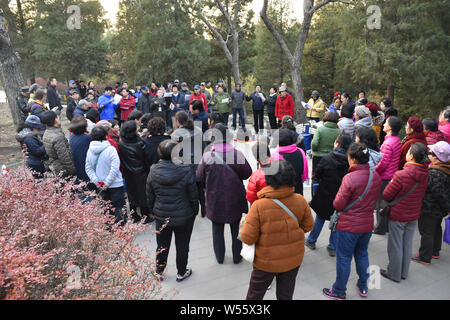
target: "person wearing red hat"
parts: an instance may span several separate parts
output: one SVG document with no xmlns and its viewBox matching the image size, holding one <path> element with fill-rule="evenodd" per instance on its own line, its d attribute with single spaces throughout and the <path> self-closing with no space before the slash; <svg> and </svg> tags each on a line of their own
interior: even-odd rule
<svg viewBox="0 0 450 320">
<path fill-rule="evenodd" d="M 372 129 L 376 132 L 378 141 L 379 145 L 380 143 L 380 135 L 384 124 L 385 118 L 385 114 L 381 111 L 376 103 L 371 102 L 365 105 L 370 110 L 373 124 Z"/>
<path fill-rule="evenodd" d="M 406 125 L 406 130 L 407 136 L 403 139 L 402 144 L 401 157 L 400 159 L 399 170 L 402 170 L 407 161 L 406 156 L 409 150 L 414 143 L 421 143 L 427 145 L 426 137 L 424 133 L 424 129 L 422 121 L 416 117 L 410 117 Z"/>
</svg>

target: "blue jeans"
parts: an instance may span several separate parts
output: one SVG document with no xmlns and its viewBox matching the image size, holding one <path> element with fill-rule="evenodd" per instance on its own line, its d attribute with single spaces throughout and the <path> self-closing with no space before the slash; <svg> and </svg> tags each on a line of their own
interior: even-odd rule
<svg viewBox="0 0 450 320">
<path fill-rule="evenodd" d="M 368 247 L 372 234 L 371 232 L 367 233 L 353 233 L 336 230 L 337 252 L 336 265 L 337 279 L 332 288 L 334 293 L 341 296 L 346 294 L 347 284 L 351 271 L 351 262 L 354 255 L 355 258 L 356 270 L 359 276 L 358 287 L 362 290 L 368 290 L 368 281 L 370 276 L 368 272 L 369 264 L 368 251 Z"/>
<path fill-rule="evenodd" d="M 325 221 L 326 220 L 322 219 L 318 216 L 316 216 L 314 227 L 309 236 L 307 240 L 308 242 L 312 243 L 316 243 L 319 236 L 323 228 Z M 336 232 L 331 232 L 331 235 L 330 235 L 328 248 L 332 250 L 336 250 Z"/>
<path fill-rule="evenodd" d="M 233 128 L 236 128 L 237 117 L 237 113 L 239 113 L 239 121 L 240 125 L 244 130 L 245 128 L 245 116 L 244 109 L 237 109 L 233 108 L 232 110 L 233 114 Z"/>
</svg>

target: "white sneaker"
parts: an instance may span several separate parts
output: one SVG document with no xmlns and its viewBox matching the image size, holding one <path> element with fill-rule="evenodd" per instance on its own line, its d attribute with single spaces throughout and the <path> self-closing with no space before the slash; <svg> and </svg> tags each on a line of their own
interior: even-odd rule
<svg viewBox="0 0 450 320">
<path fill-rule="evenodd" d="M 192 275 L 192 269 L 188 268 L 187 267 L 185 274 L 183 275 L 177 275 L 177 279 L 176 280 L 177 282 L 181 282 Z"/>
</svg>

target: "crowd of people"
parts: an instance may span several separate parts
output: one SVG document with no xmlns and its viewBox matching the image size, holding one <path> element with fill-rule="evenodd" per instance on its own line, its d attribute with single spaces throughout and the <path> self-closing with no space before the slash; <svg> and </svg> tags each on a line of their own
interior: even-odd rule
<svg viewBox="0 0 450 320">
<path fill-rule="evenodd" d="M 155 223 L 157 230 L 157 278 L 164 281 L 171 238 L 175 234 L 177 282 L 191 277 L 192 269 L 188 267 L 189 244 L 197 214 L 212 220 L 213 248 L 218 265 L 223 264 L 226 250 L 224 235 L 225 224 L 231 226 L 233 263 L 240 264 L 243 244 L 256 246 L 247 300 L 261 300 L 275 277 L 277 282 L 277 299 L 292 300 L 297 275 L 303 260 L 305 249 L 316 250 L 316 243 L 326 221 L 330 221 L 329 255 L 336 258 L 336 283 L 322 291 L 327 298 L 345 300 L 353 256 L 356 262 L 359 294 L 365 298 L 368 294 L 369 242 L 373 234 L 388 235 L 387 268 L 380 271 L 381 275 L 395 282 L 408 279 L 410 261 L 427 265 L 440 256 L 442 240 L 442 220 L 450 213 L 450 106 L 443 111 L 438 119 L 410 117 L 405 125 L 406 137 L 401 141 L 402 122 L 391 101 L 385 97 L 379 105 L 368 100 L 363 91 L 355 104 L 348 93 L 336 92 L 329 107 L 315 90 L 306 106 L 308 119 L 320 124 L 312 140 L 312 200 L 309 204 L 303 195 L 303 183 L 311 178 L 305 146 L 294 122 L 294 99 L 286 84 L 271 88 L 267 96 L 258 85 L 250 96 L 237 84 L 230 94 L 221 80 L 212 88 L 210 80 L 195 86 L 192 93 L 186 83 L 176 80 L 166 88 L 156 83 L 131 90 L 126 82 L 107 87 L 99 94 L 93 82 L 69 81 L 66 116 L 69 121 L 69 140 L 61 127 L 61 97 L 56 90 L 57 80 L 51 77 L 47 90 L 36 85 L 23 88 L 18 103 L 24 117 L 24 124 L 19 127 L 17 138 L 28 155 L 26 164 L 37 180 L 50 173 L 84 182 L 87 190 L 95 191 L 113 206 L 110 211 L 118 225 L 127 222 L 125 205 L 128 200 L 134 222 Z M 247 158 L 232 145 L 238 115 L 240 128 L 246 132 L 245 101 L 252 101 L 255 133 L 260 134 L 252 149 L 258 168 L 254 173 Z M 416 224 L 421 235 L 421 244 L 417 254 L 413 255 L 413 240 Z M 269 136 L 263 134 L 266 113 L 273 133 Z"/>
</svg>

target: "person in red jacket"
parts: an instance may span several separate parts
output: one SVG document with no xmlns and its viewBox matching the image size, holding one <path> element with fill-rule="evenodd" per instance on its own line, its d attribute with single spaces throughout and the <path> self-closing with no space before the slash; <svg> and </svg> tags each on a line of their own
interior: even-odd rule
<svg viewBox="0 0 450 320">
<path fill-rule="evenodd" d="M 357 285 L 361 297 L 367 297 L 368 293 L 369 266 L 368 249 L 369 242 L 371 238 L 374 224 L 374 210 L 381 188 L 381 179 L 377 172 L 372 170 L 372 179 L 370 182 L 369 150 L 365 145 L 358 143 L 353 143 L 348 150 L 348 161 L 350 166 L 349 173 L 344 178 L 333 204 L 337 212 L 343 212 L 339 217 L 336 229 L 336 251 L 337 259 L 336 264 L 337 278 L 332 288 L 327 288 L 323 289 L 323 294 L 330 299 L 341 300 L 346 300 L 347 283 L 351 272 L 351 263 L 354 255 L 356 267 L 359 278 Z M 363 197 L 360 201 L 356 202 L 362 195 Z"/>
<path fill-rule="evenodd" d="M 434 145 L 441 141 L 446 141 L 446 137 L 444 133 L 440 131 L 439 132 L 439 128 L 438 121 L 434 119 L 430 118 L 426 118 L 423 120 L 424 132 L 424 133 L 426 137 L 427 145 L 429 146 Z"/>
<path fill-rule="evenodd" d="M 407 279 L 409 271 L 410 261 L 412 257 L 412 251 L 414 234 L 421 211 L 422 203 L 428 184 L 428 169 L 425 163 L 428 162 L 428 149 L 423 143 L 415 143 L 411 145 L 406 157 L 407 161 L 403 170 L 397 172 L 383 193 L 384 199 L 390 203 L 414 190 L 411 193 L 390 209 L 390 213 L 388 227 L 389 231 L 388 244 L 388 250 L 389 262 L 387 270 L 382 269 L 380 275 L 395 282 L 399 282 Z"/>
<path fill-rule="evenodd" d="M 252 147 L 252 152 L 260 167 L 257 171 L 254 172 L 250 178 L 247 189 L 246 198 L 252 205 L 258 198 L 258 193 L 267 186 L 265 178 L 265 173 L 263 169 L 265 165 L 269 160 L 271 155 L 270 150 L 267 143 L 263 142 L 259 142 Z"/>
<path fill-rule="evenodd" d="M 283 117 L 287 115 L 288 116 L 294 117 L 295 112 L 295 108 L 294 103 L 292 96 L 288 93 L 287 94 L 286 87 L 282 87 L 279 89 L 280 93 L 277 99 L 275 107 L 275 114 L 279 121 L 279 126 L 281 125 Z"/>
<path fill-rule="evenodd" d="M 399 167 L 399 170 L 402 170 L 407 161 L 406 156 L 412 144 L 417 143 L 421 143 L 427 145 L 426 137 L 424 133 L 424 129 L 422 121 L 416 117 L 411 117 L 408 121 L 405 129 L 406 129 L 407 136 L 403 139 L 402 144 L 401 155 Z"/>
<path fill-rule="evenodd" d="M 208 112 L 208 106 L 206 96 L 202 93 L 201 92 L 201 87 L 198 85 L 197 84 L 194 88 L 194 95 L 193 93 L 190 97 L 190 103 L 195 100 L 197 100 L 201 101 L 203 105 L 203 109 L 207 112 Z"/>
<path fill-rule="evenodd" d="M 136 105 L 136 100 L 134 96 L 130 95 L 130 94 L 126 88 L 123 88 L 121 92 L 122 98 L 119 104 L 119 105 L 121 112 L 121 120 L 120 122 L 121 124 L 128 120 L 128 118 L 131 112 L 135 109 Z"/>
</svg>

